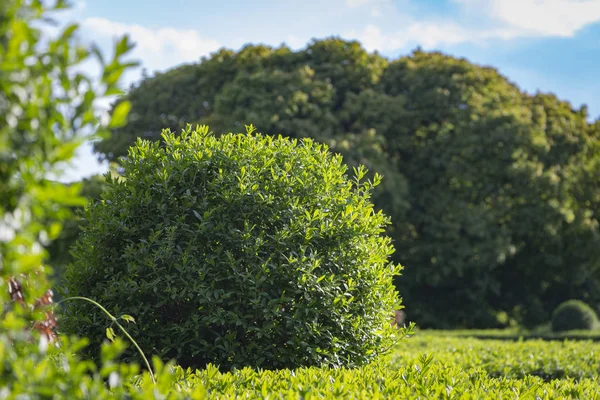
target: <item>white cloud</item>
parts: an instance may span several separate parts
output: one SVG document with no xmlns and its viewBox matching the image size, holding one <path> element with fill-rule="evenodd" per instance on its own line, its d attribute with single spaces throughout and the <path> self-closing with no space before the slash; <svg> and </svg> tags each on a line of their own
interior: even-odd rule
<svg viewBox="0 0 600 400">
<path fill-rule="evenodd" d="M 384 14 L 381 8 L 388 8 L 394 4 L 389 0 L 345 0 L 346 6 L 352 9 L 359 8 L 368 8 L 368 14 L 373 18 L 379 18 Z M 364 10 L 359 10 L 362 12 Z"/>
<path fill-rule="evenodd" d="M 428 48 L 465 43 L 485 44 L 487 40 L 494 39 L 508 40 L 523 37 L 572 37 L 579 30 L 589 24 L 600 21 L 600 0 L 451 0 L 459 6 L 459 13 L 454 18 L 446 17 L 437 20 L 408 20 L 402 29 L 391 32 L 385 31 L 374 25 L 368 25 L 360 32 L 350 32 L 349 35 L 361 41 L 368 50 L 392 51 L 418 45 Z M 486 21 L 484 28 L 462 23 L 461 18 L 467 15 L 475 16 L 478 21 Z M 348 4 L 366 4 L 370 0 L 346 0 Z"/>
<path fill-rule="evenodd" d="M 72 2 L 73 5 L 73 9 L 79 12 L 84 11 L 87 7 L 86 1 L 84 0 L 76 0 Z"/>
<path fill-rule="evenodd" d="M 378 0 L 345 0 L 347 6 L 353 8 L 359 7 L 370 3 L 376 2 Z"/>
<path fill-rule="evenodd" d="M 458 25 L 453 23 L 413 22 L 403 29 L 389 34 L 383 33 L 380 28 L 374 25 L 367 25 L 361 33 L 350 34 L 360 41 L 367 50 L 371 51 L 375 50 L 386 51 L 394 50 L 414 45 L 420 45 L 426 47 L 433 47 L 445 44 L 455 44 L 471 40 L 470 33 Z"/>
<path fill-rule="evenodd" d="M 531 37 L 540 36 L 571 37 L 579 30 L 592 23 L 600 21 L 600 0 L 453 0 L 467 11 L 479 13 L 485 15 L 499 23 L 502 28 L 498 32 L 502 38 L 506 37 L 510 38 L 527 36 Z M 486 33 L 492 37 L 493 31 Z"/>
<path fill-rule="evenodd" d="M 345 0 L 346 6 L 350 8 L 361 8 L 366 6 L 370 6 L 370 12 L 371 16 L 375 17 L 380 16 L 382 12 L 381 10 L 381 6 L 386 7 L 393 4 L 393 2 L 389 0 Z M 397 1 L 397 6 L 401 6 L 408 0 L 403 0 L 400 2 Z"/>
<path fill-rule="evenodd" d="M 96 37 L 111 37 L 129 34 L 131 39 L 136 45 L 132 53 L 133 57 L 141 59 L 143 66 L 150 71 L 167 69 L 182 63 L 199 60 L 201 56 L 207 55 L 221 47 L 220 43 L 215 40 L 201 37 L 197 31 L 172 28 L 151 29 L 135 24 L 124 24 L 101 18 L 86 18 L 82 25 L 83 28 L 90 31 Z"/>
<path fill-rule="evenodd" d="M 378 7 L 373 7 L 370 13 L 372 17 L 378 17 L 382 16 L 382 12 L 380 8 Z"/>
<path fill-rule="evenodd" d="M 306 47 L 309 41 L 308 39 L 302 39 L 297 36 L 293 35 L 288 35 L 285 41 L 286 45 L 292 49 L 294 50 L 298 50 L 303 48 Z"/>
</svg>

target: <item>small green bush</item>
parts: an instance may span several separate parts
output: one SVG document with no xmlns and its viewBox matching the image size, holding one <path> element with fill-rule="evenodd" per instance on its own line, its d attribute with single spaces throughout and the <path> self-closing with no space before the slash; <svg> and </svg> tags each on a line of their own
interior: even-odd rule
<svg viewBox="0 0 600 400">
<path fill-rule="evenodd" d="M 213 136 L 205 126 L 192 132 L 190 127 L 179 136 L 163 131 L 164 144 L 138 140 L 123 163 L 124 179 L 116 180 L 107 176 L 108 186 L 101 202 L 86 210 L 87 225 L 74 249 L 75 263 L 69 267 L 65 279 L 69 295 L 84 295 L 102 303 L 110 312 L 134 315 L 138 324 L 128 326 L 144 352 L 158 354 L 164 360 L 175 358 L 182 367 L 201 367 L 211 362 L 225 369 L 248 366 L 270 369 L 306 366 L 353 366 L 365 364 L 387 349 L 393 340 L 392 311 L 400 305 L 392 279 L 402 268 L 387 261 L 394 248 L 383 232 L 390 219 L 374 209 L 369 196 L 381 177 L 376 176 L 372 182 L 362 180 L 366 171 L 357 168 L 353 181 L 348 178 L 340 155 L 332 155 L 325 146 L 306 138 L 300 142 L 251 133 Z M 93 343 L 102 341 L 107 321 L 85 303 L 69 304 L 61 323 L 67 331 L 90 337 Z"/>
<path fill-rule="evenodd" d="M 571 330 L 590 330 L 595 328 L 598 323 L 597 315 L 591 307 L 585 303 L 579 300 L 569 300 L 560 304 L 555 310 L 552 317 L 552 331 L 557 332 Z"/>
</svg>

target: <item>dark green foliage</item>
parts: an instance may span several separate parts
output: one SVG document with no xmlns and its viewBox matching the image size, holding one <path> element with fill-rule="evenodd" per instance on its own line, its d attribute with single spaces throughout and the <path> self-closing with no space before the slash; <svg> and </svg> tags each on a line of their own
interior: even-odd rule
<svg viewBox="0 0 600 400">
<path fill-rule="evenodd" d="M 489 302 L 490 295 L 498 291 L 498 284 L 490 275 L 510 256 L 512 247 L 510 230 L 503 219 L 508 207 L 498 200 L 512 197 L 511 184 L 522 181 L 523 175 L 518 168 L 510 169 L 513 151 L 528 140 L 520 133 L 516 114 L 519 110 L 520 92 L 493 69 L 477 67 L 466 61 L 434 53 L 417 52 L 390 64 L 381 79 L 382 97 L 402 111 L 390 116 L 387 126 L 380 130 L 389 144 L 388 152 L 400 159 L 400 171 L 409 182 L 407 228 L 398 232 L 398 247 L 403 249 L 401 255 L 404 264 L 416 266 L 397 281 L 404 290 L 411 312 L 421 326 L 494 326 L 493 306 Z M 494 93 L 493 97 L 485 97 L 490 92 Z"/>
<path fill-rule="evenodd" d="M 184 121 L 207 123 L 217 131 L 239 130 L 245 123 L 254 122 L 262 132 L 293 137 L 309 137 L 328 144 L 351 166 L 361 164 L 385 176 L 383 183 L 373 191 L 373 203 L 394 221 L 387 231 L 398 251 L 393 259 L 409 267 L 396 282 L 413 319 L 422 327 L 452 328 L 495 327 L 502 324 L 496 316 L 501 312 L 523 325 L 534 326 L 548 321 L 555 306 L 572 297 L 581 298 L 596 307 L 600 306 L 600 145 L 600 122 L 590 123 L 585 106 L 578 109 L 551 94 L 525 94 L 493 68 L 484 67 L 436 52 L 418 51 L 390 62 L 376 54 L 369 54 L 357 43 L 331 38 L 311 43 L 306 49 L 294 52 L 284 47 L 247 46 L 238 52 L 223 50 L 197 64 L 182 67 L 146 80 L 126 95 L 132 102 L 131 119 L 108 141 L 98 143 L 96 149 L 101 156 L 115 161 L 137 137 L 159 139 L 162 127 L 179 128 Z M 172 115 L 177 124 L 156 121 L 157 115 Z"/>
<path fill-rule="evenodd" d="M 321 131 L 322 138 L 332 137 L 337 131 L 337 121 L 330 111 L 334 98 L 335 90 L 331 84 L 315 78 L 315 71 L 305 66 L 291 72 L 262 70 L 252 73 L 241 73 L 233 80 L 225 85 L 219 95 L 215 96 L 214 114 L 199 120 L 204 123 L 208 123 L 214 129 L 225 132 L 238 129 L 247 121 L 258 121 L 265 132 L 292 133 L 294 137 L 313 137 L 318 125 Z"/>
<path fill-rule="evenodd" d="M 127 154 L 127 148 L 134 144 L 137 137 L 158 141 L 164 127 L 178 132 L 187 122 L 207 124 L 216 132 L 238 131 L 246 124 L 252 123 L 262 131 L 292 137 L 311 137 L 315 139 L 326 139 L 345 132 L 336 115 L 349 96 L 371 87 L 377 82 L 387 63 L 382 57 L 366 53 L 358 42 L 349 42 L 334 38 L 315 42 L 302 51 L 295 53 L 286 47 L 276 49 L 261 45 L 248 45 L 238 52 L 222 49 L 198 64 L 183 66 L 143 81 L 137 87 L 132 87 L 127 97 L 132 105 L 127 124 L 115 130 L 112 138 L 93 144 L 101 159 L 114 161 Z"/>
<path fill-rule="evenodd" d="M 540 94 L 532 96 L 523 93 L 492 68 L 483 68 L 443 54 L 417 51 L 410 56 L 391 62 L 382 75 L 378 91 L 363 90 L 345 116 L 354 117 L 353 132 L 373 126 L 383 144 L 389 167 L 397 166 L 396 175 L 384 174 L 396 182 L 407 181 L 407 191 L 396 190 L 396 197 L 404 198 L 408 210 L 374 196 L 376 203 L 402 228 L 389 233 L 395 240 L 398 260 L 410 267 L 397 282 L 412 317 L 423 327 L 498 327 L 497 312 L 504 311 L 521 323 L 534 325 L 548 321 L 554 306 L 575 293 L 598 302 L 597 282 L 600 282 L 597 227 L 599 214 L 588 204 L 592 192 L 598 194 L 598 184 L 579 201 L 573 199 L 575 192 L 590 185 L 575 177 L 599 131 L 587 122 L 585 108 L 578 110 L 552 96 Z M 383 172 L 385 167 L 380 165 L 373 170 Z"/>
<path fill-rule="evenodd" d="M 562 303 L 557 307 L 552 316 L 552 331 L 557 332 L 572 330 L 590 330 L 596 328 L 598 324 L 598 319 L 596 313 L 589 305 L 579 300 L 569 300 Z"/>
<path fill-rule="evenodd" d="M 164 148 L 157 142 L 138 141 L 124 162 L 124 180 L 110 179 L 102 202 L 86 210 L 87 226 L 74 250 L 75 262 L 68 270 L 65 283 L 71 295 L 85 295 L 101 302 L 110 312 L 132 314 L 138 323 L 129 327 L 144 351 L 160 355 L 164 359 L 176 358 L 181 366 L 201 367 L 211 362 L 225 369 L 244 366 L 279 368 L 317 365 L 355 366 L 367 363 L 390 346 L 392 310 L 399 305 L 392 278 L 401 270 L 387 260 L 393 249 L 390 239 L 382 235 L 390 220 L 380 212 L 375 212 L 370 201 L 371 190 L 381 179 L 376 175 L 373 182 L 361 180 L 365 172 L 356 169 L 354 181 L 347 178 L 341 156 L 329 153 L 328 148 L 309 139 L 298 141 L 255 134 L 229 134 L 216 138 L 203 128 L 193 132 L 189 127 L 178 136 L 167 131 L 163 134 Z M 61 323 L 68 331 L 87 335 L 95 341 L 103 337 L 107 321 L 85 304 L 71 304 Z"/>
</svg>

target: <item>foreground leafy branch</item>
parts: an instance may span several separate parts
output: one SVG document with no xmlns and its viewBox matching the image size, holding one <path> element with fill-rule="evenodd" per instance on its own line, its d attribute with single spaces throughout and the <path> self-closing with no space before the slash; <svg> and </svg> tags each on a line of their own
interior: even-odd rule
<svg viewBox="0 0 600 400">
<path fill-rule="evenodd" d="M 72 297 L 66 298 L 56 303 L 56 305 L 69 300 L 83 300 L 88 302 L 98 307 L 110 318 L 112 322 L 116 324 L 126 336 L 133 344 L 136 348 L 142 357 L 144 361 L 152 379 L 155 384 L 156 382 L 155 377 L 149 362 L 143 351 L 137 343 L 133 338 L 127 331 L 118 321 L 118 319 L 123 319 L 129 322 L 135 322 L 134 318 L 129 315 L 123 315 L 118 318 L 115 317 L 107 310 L 102 305 L 95 301 L 86 297 L 78 296 L 74 296 Z M 107 336 L 111 341 L 114 340 L 115 334 L 110 326 L 107 330 Z"/>
</svg>

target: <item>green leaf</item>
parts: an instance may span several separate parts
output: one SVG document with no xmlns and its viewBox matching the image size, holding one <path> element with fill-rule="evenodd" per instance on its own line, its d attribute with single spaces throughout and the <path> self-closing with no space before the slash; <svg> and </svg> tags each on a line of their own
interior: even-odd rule
<svg viewBox="0 0 600 400">
<path fill-rule="evenodd" d="M 75 32 L 79 27 L 79 25 L 77 24 L 71 24 L 64 29 L 62 33 L 61 38 L 62 41 L 71 39 L 71 38 Z"/>
<path fill-rule="evenodd" d="M 115 59 L 131 50 L 134 46 L 134 44 L 129 41 L 129 39 L 128 35 L 124 35 L 121 39 L 122 40 L 118 41 L 115 47 Z"/>
<path fill-rule="evenodd" d="M 108 126 L 110 128 L 117 128 L 123 126 L 126 122 L 126 118 L 131 108 L 131 103 L 128 101 L 122 101 L 117 105 L 113 111 L 110 122 Z"/>
<path fill-rule="evenodd" d="M 107 327 L 106 330 L 106 336 L 110 341 L 114 341 L 116 337 L 115 333 L 112 327 Z"/>
<path fill-rule="evenodd" d="M 70 160 L 74 156 L 77 149 L 80 145 L 80 141 L 76 141 L 72 142 L 68 142 L 63 144 L 59 146 L 56 150 L 54 161 L 58 162 Z"/>
<path fill-rule="evenodd" d="M 135 319 L 132 316 L 125 314 L 121 316 L 122 319 L 126 321 L 131 323 L 135 323 Z"/>
</svg>

